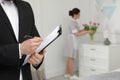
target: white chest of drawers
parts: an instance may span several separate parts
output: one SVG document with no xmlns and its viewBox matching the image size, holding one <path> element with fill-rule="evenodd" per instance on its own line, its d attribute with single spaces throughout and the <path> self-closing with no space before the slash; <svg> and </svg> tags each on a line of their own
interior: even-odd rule
<svg viewBox="0 0 120 80">
<path fill-rule="evenodd" d="M 120 68 L 120 45 L 114 45 L 106 46 L 102 44 L 82 44 L 81 46 L 80 44 L 79 57 L 79 75 L 82 76 L 86 76 L 98 74 L 103 73 L 109 72 L 115 69 Z"/>
</svg>

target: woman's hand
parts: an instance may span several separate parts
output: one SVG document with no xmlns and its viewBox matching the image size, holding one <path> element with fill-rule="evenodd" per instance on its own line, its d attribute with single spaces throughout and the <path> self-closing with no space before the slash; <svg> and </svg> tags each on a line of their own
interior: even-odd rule
<svg viewBox="0 0 120 80">
<path fill-rule="evenodd" d="M 91 30 L 88 31 L 89 34 L 92 34 L 96 31 Z"/>
</svg>

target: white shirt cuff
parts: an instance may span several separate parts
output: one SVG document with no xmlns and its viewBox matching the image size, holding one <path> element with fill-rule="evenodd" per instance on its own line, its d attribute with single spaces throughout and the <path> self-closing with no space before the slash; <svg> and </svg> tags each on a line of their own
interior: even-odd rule
<svg viewBox="0 0 120 80">
<path fill-rule="evenodd" d="M 20 46 L 22 44 L 19 44 L 19 57 L 21 60 L 22 56 Z"/>
</svg>

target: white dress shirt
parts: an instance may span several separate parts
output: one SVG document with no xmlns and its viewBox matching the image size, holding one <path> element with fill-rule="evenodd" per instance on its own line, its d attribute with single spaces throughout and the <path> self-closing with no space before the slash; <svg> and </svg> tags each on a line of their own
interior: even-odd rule
<svg viewBox="0 0 120 80">
<path fill-rule="evenodd" d="M 0 3 L 8 18 L 12 26 L 15 36 L 17 41 L 19 42 L 19 19 L 18 12 L 17 8 L 13 2 L 14 1 L 10 1 L 0 0 Z M 22 72 L 20 69 L 20 76 L 19 80 L 23 80 L 22 76 Z M 20 43 L 19 45 L 19 53 L 21 59 L 20 47 Z"/>
</svg>

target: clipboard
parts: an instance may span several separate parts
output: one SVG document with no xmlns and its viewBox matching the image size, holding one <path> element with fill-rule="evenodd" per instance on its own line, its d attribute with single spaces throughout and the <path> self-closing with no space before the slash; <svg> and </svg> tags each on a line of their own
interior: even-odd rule
<svg viewBox="0 0 120 80">
<path fill-rule="evenodd" d="M 37 53 L 41 54 L 39 53 L 47 47 L 53 42 L 62 34 L 62 30 L 61 26 L 62 25 L 58 26 L 46 37 L 45 37 L 40 45 L 36 50 L 36 54 Z"/>
<path fill-rule="evenodd" d="M 61 35 L 62 35 L 62 29 L 61 25 L 60 25 L 56 27 L 48 36 L 44 38 L 42 42 L 36 50 L 36 53 L 41 54 L 39 53 L 47 47 L 53 42 Z M 29 55 L 27 55 L 23 63 L 24 66 L 27 62 L 29 60 L 27 59 L 31 56 Z"/>
</svg>

